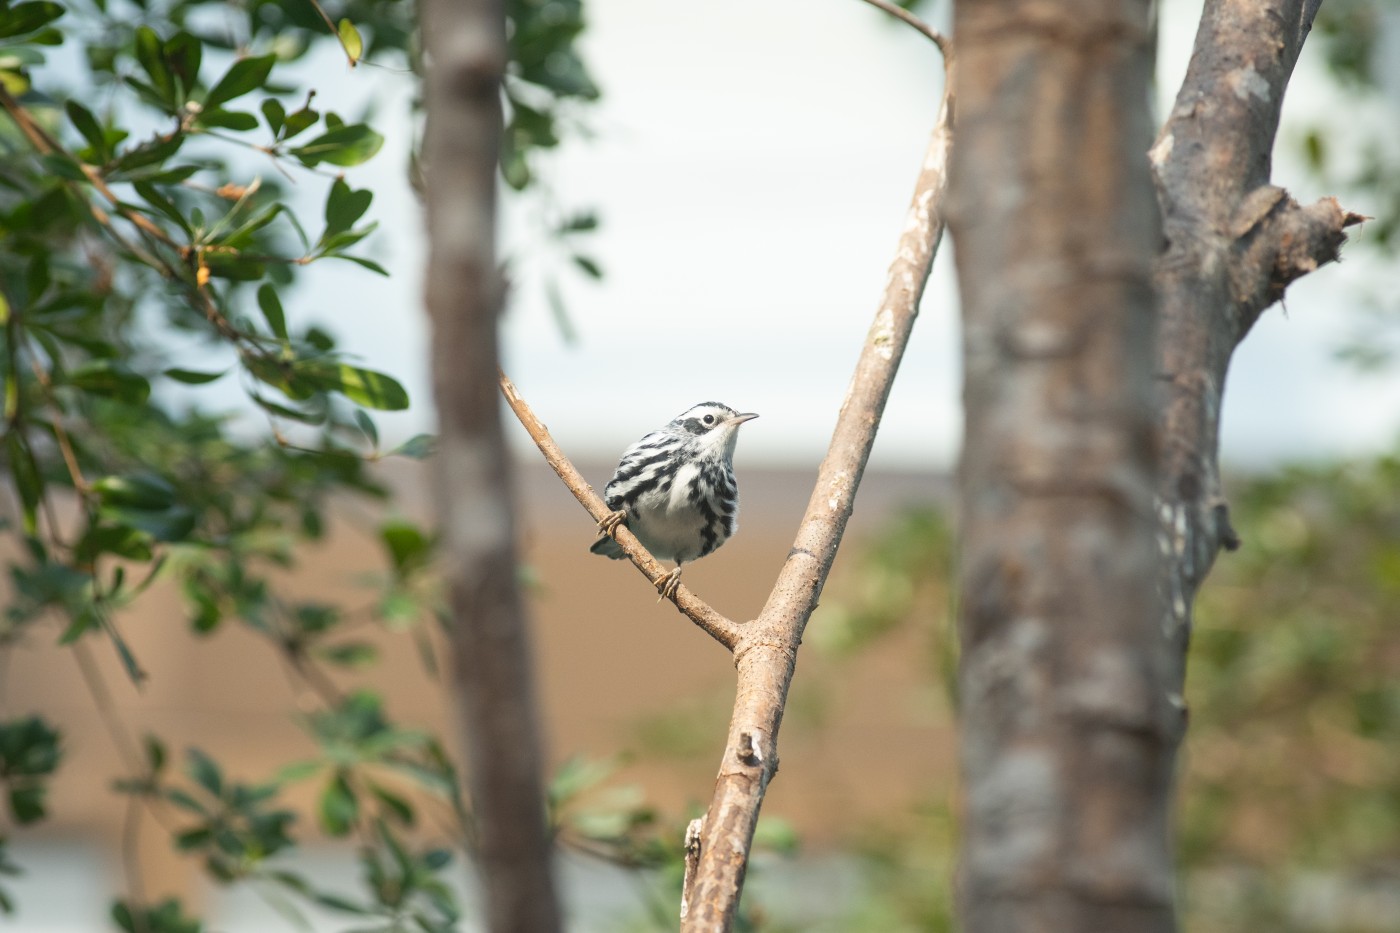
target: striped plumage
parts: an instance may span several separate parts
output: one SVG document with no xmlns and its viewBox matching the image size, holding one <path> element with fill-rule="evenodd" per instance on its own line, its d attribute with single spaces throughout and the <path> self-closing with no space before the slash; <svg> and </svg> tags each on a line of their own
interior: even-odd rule
<svg viewBox="0 0 1400 933">
<path fill-rule="evenodd" d="M 738 495 L 732 464 L 739 426 L 758 415 L 738 412 L 720 403 L 706 402 L 694 406 L 657 431 L 649 433 L 626 450 L 603 496 L 613 515 L 599 526 L 607 533 L 621 521 L 657 559 L 676 561 L 677 569 L 657 583 L 670 596 L 681 564 L 706 556 L 724 543 L 737 529 Z M 606 533 L 591 547 L 592 552 L 617 559 L 624 556 L 616 542 Z"/>
</svg>

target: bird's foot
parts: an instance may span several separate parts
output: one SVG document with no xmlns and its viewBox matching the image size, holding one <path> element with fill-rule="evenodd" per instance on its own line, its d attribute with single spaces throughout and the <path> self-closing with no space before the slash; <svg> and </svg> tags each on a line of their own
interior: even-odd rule
<svg viewBox="0 0 1400 933">
<path fill-rule="evenodd" d="M 681 568 L 677 567 L 653 581 L 659 592 L 658 602 L 664 599 L 673 599 L 680 582 Z"/>
<path fill-rule="evenodd" d="M 626 510 L 618 510 L 608 514 L 598 522 L 598 531 L 602 534 L 612 536 L 616 528 L 619 524 L 623 523 L 627 516 Z"/>
</svg>

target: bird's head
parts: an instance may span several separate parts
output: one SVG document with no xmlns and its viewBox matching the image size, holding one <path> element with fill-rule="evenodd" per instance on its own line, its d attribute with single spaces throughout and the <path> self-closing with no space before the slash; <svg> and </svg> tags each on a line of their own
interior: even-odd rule
<svg viewBox="0 0 1400 933">
<path fill-rule="evenodd" d="M 703 449 L 721 452 L 727 457 L 732 456 L 737 440 L 738 429 L 744 423 L 759 416 L 754 413 L 741 413 L 718 402 L 703 402 L 690 408 L 675 418 L 668 427 L 677 434 L 694 436 L 696 445 Z"/>
</svg>

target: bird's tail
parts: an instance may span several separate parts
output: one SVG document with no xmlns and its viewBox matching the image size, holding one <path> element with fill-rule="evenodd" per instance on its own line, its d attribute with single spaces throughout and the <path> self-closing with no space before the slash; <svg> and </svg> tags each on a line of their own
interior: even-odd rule
<svg viewBox="0 0 1400 933">
<path fill-rule="evenodd" d="M 615 560 L 622 559 L 625 555 L 618 543 L 611 536 L 605 535 L 594 542 L 590 549 L 591 553 L 605 556 Z"/>
</svg>

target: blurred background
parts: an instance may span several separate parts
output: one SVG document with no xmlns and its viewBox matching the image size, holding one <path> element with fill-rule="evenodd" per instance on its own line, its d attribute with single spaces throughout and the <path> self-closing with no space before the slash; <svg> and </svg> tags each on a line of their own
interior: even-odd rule
<svg viewBox="0 0 1400 933">
<path fill-rule="evenodd" d="M 743 429 L 736 464 L 742 497 L 741 532 L 717 554 L 686 569 L 686 584 L 735 619 L 755 615 L 788 548 L 881 287 L 940 93 L 941 66 L 925 40 L 854 0 L 711 1 L 589 0 L 580 47 L 602 95 L 549 158 L 547 190 L 507 196 L 504 226 L 512 289 L 505 331 L 507 372 L 597 488 L 627 444 L 697 401 L 713 399 L 763 416 Z M 1400 216 L 1400 8 L 1387 0 L 1330 0 L 1289 88 L 1274 177 L 1302 202 L 1332 193 L 1373 220 L 1354 235 L 1343 262 L 1301 280 L 1249 335 L 1232 368 L 1223 425 L 1228 496 L 1245 548 L 1221 559 L 1203 594 L 1189 675 L 1190 735 L 1182 757 L 1179 834 L 1185 930 L 1368 933 L 1400 929 L 1400 384 L 1395 237 Z M 945 240 L 827 596 L 812 621 L 784 725 L 782 771 L 769 792 L 744 922 L 762 930 L 951 930 L 958 806 L 950 486 L 960 432 L 957 299 Z M 450 735 L 435 635 L 425 626 L 366 626 L 318 690 L 280 662 L 249 627 L 191 628 L 189 594 L 157 583 L 121 620 L 151 681 L 138 690 L 101 643 L 77 661 L 52 626 L 4 649 L 0 708 L 7 717 L 38 712 L 62 726 L 64 760 L 49 793 L 47 821 L 12 835 L 9 858 L 25 872 L 2 883 L 18 909 L 0 925 L 35 933 L 107 929 L 110 899 L 138 878 L 148 901 L 174 895 L 212 931 L 356 927 L 329 899 L 294 904 L 274 883 L 222 886 L 170 843 L 189 816 L 132 832 L 130 808 L 106 787 L 129 770 L 120 747 L 159 733 L 176 768 L 207 788 L 210 774 L 178 751 L 194 745 L 222 764 L 218 784 L 277 782 L 280 802 L 299 814 L 295 869 L 321 890 L 347 890 L 368 865 L 336 831 L 334 779 L 287 765 L 327 753 L 323 697 L 370 690 L 396 727 Z M 525 566 L 572 928 L 603 931 L 674 928 L 677 845 L 686 820 L 708 800 L 733 696 L 730 660 L 624 566 L 589 556 L 592 523 L 515 430 Z M 375 192 L 373 251 L 389 278 L 313 266 L 285 303 L 289 314 L 336 332 L 342 347 L 400 378 L 416 402 L 406 413 L 375 415 L 387 447 L 432 429 L 421 296 L 422 222 L 406 169 L 416 130 L 411 77 L 389 69 L 348 71 L 338 49 L 321 49 L 298 66 L 324 106 L 373 113 L 385 148 L 355 179 Z M 385 528 L 429 522 L 423 465 L 394 460 L 373 468 L 390 499 L 335 498 L 324 535 L 275 574 L 293 601 L 355 605 L 381 600 L 383 559 L 403 557 Z M 1200 3 L 1164 0 L 1157 102 L 1164 114 L 1185 70 Z M 384 786 L 419 810 L 415 838 L 441 841 L 445 804 L 389 775 Z M 595 211 L 600 223 L 581 244 L 540 234 L 570 211 Z M 237 384 L 200 388 L 200 406 L 246 410 Z M 475 896 L 463 872 L 449 872 L 467 918 Z M 91 683 L 103 683 L 117 727 L 93 703 Z M 201 369 L 212 350 L 193 344 L 181 365 Z M 946 26 L 945 3 L 919 11 Z M 290 189 L 316 212 L 321 195 Z"/>
</svg>

